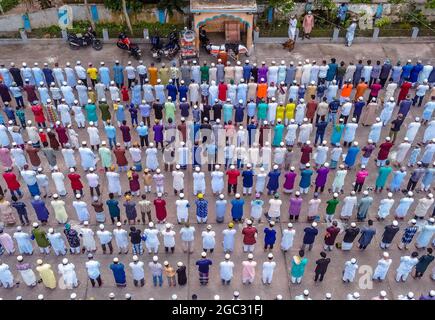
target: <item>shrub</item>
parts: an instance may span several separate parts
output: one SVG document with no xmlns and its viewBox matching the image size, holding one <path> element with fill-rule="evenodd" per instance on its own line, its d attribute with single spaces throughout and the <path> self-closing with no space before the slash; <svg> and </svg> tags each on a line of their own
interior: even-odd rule
<svg viewBox="0 0 435 320">
<path fill-rule="evenodd" d="M 383 17 L 375 21 L 375 27 L 380 28 L 382 28 L 391 24 L 391 22 L 390 18 L 386 17 Z"/>
</svg>

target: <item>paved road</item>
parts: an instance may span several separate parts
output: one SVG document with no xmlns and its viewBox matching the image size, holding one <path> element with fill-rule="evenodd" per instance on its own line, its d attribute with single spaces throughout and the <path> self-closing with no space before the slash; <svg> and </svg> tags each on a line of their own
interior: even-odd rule
<svg viewBox="0 0 435 320">
<path fill-rule="evenodd" d="M 103 265 L 102 276 L 104 283 L 102 288 L 92 288 L 88 281 L 84 267 L 86 255 L 67 256 L 76 266 L 81 286 L 74 290 L 46 289 L 40 284 L 32 289 L 26 287 L 24 283 L 13 289 L 0 288 L 0 296 L 4 299 L 14 299 L 19 294 L 25 299 L 35 299 L 40 292 L 48 299 L 67 299 L 72 292 L 76 292 L 80 299 L 106 299 L 109 293 L 113 291 L 120 300 L 125 293 L 131 293 L 135 299 L 169 299 L 174 292 L 181 299 L 186 299 L 196 293 L 200 299 L 212 299 L 215 294 L 227 299 L 231 298 L 234 290 L 239 290 L 242 299 L 252 299 L 256 294 L 265 299 L 273 299 L 278 294 L 283 295 L 284 299 L 292 299 L 305 289 L 309 289 L 313 299 L 322 299 L 326 292 L 331 292 L 335 299 L 343 299 L 350 292 L 359 291 L 362 299 L 369 299 L 378 294 L 379 290 L 386 290 L 389 298 L 394 298 L 411 290 L 418 295 L 434 288 L 429 270 L 421 280 L 408 279 L 407 283 L 396 283 L 394 277 L 401 253 L 393 244 L 390 250 L 393 263 L 386 281 L 382 283 L 374 283 L 372 287 L 366 281 L 370 272 L 366 269 L 375 266 L 382 253 L 379 247 L 379 241 L 383 228 L 391 219 L 383 223 L 376 222 L 377 237 L 367 250 L 361 252 L 355 248 L 350 252 L 333 251 L 329 255 L 332 261 L 323 283 L 314 283 L 314 261 L 318 259 L 322 246 L 326 223 L 319 224 L 320 232 L 314 249 L 306 255 L 309 260 L 304 279 L 300 285 L 289 284 L 289 277 L 288 273 L 291 257 L 296 254 L 301 244 L 303 229 L 307 224 L 304 219 L 308 201 L 312 198 L 313 189 L 305 196 L 300 223 L 294 224 L 297 231 L 293 249 L 285 254 L 280 251 L 278 247 L 273 249 L 277 267 L 272 285 L 264 286 L 261 282 L 261 265 L 266 259 L 268 252 L 264 252 L 260 245 L 255 249 L 255 259 L 258 263 L 256 280 L 252 285 L 242 285 L 241 280 L 241 262 L 247 258 L 241 248 L 241 235 L 238 231 L 236 250 L 231 257 L 236 265 L 234 282 L 229 286 L 222 286 L 219 278 L 218 263 L 223 260 L 221 232 L 229 221 L 229 211 L 224 224 L 215 224 L 214 199 L 210 191 L 205 194 L 209 202 L 210 222 L 217 235 L 217 249 L 210 257 L 213 261 L 210 284 L 204 288 L 199 285 L 195 263 L 201 251 L 200 233 L 206 226 L 194 224 L 197 231 L 196 236 L 195 253 L 191 255 L 184 254 L 181 249 L 181 244 L 177 235 L 177 247 L 174 254 L 165 254 L 160 247 L 159 256 L 162 263 L 166 259 L 173 265 L 182 260 L 188 267 L 188 285 L 183 287 L 168 288 L 166 281 L 163 288 L 153 289 L 149 271 L 146 267 L 146 284 L 144 288 L 134 288 L 130 271 L 127 266 L 128 287 L 122 289 L 114 287 L 114 280 L 108 267 L 114 255 L 103 255 L 99 248 L 94 257 Z M 359 58 L 381 59 L 388 57 L 393 61 L 420 58 L 425 62 L 434 58 L 432 54 L 435 48 L 433 43 L 403 44 L 395 44 L 356 44 L 349 49 L 341 45 L 332 44 L 324 45 L 314 44 L 300 45 L 291 53 L 285 52 L 276 45 L 258 45 L 255 54 L 248 59 L 252 61 L 292 60 L 297 61 L 307 58 L 320 60 L 334 56 L 347 62 Z M 114 46 L 107 45 L 100 53 L 90 49 L 71 51 L 68 47 L 48 44 L 33 45 L 0 45 L 0 53 L 1 61 L 7 63 L 14 61 L 18 64 L 25 60 L 28 64 L 38 61 L 40 63 L 58 61 L 62 64 L 79 60 L 85 63 L 91 61 L 96 64 L 104 60 L 108 64 L 118 58 L 124 66 L 129 59 L 126 54 Z M 356 282 L 349 284 L 343 284 L 340 279 L 344 262 L 352 257 L 357 257 L 360 267 Z M 168 194 L 165 198 L 168 204 L 169 222 L 176 224 L 174 197 L 171 191 L 171 180 L 167 178 L 165 187 Z M 56 268 L 61 259 L 52 255 L 45 257 L 35 252 L 34 256 L 24 258 L 34 266 L 37 259 L 41 258 Z M 287 213 L 289 196 L 283 196 L 282 224 L 277 225 L 278 240 L 288 221 Z M 191 169 L 186 172 L 186 192 L 189 202 L 193 204 Z M 385 191 L 381 194 L 373 194 L 375 201 L 369 215 L 373 219 L 376 215 L 378 202 L 387 195 Z M 16 255 L 12 256 L 3 255 L 0 259 L 9 264 L 17 279 L 21 278 L 14 269 Z M 366 186 L 374 186 L 376 167 L 372 161 L 369 165 L 370 176 Z M 362 127 L 358 129 L 358 139 L 361 144 L 366 142 L 369 129 Z M 345 195 L 351 191 L 351 184 L 354 180 L 355 171 L 351 170 L 347 176 L 346 182 Z M 77 223 L 75 214 L 71 204 L 71 189 L 67 201 L 69 214 L 73 224 Z M 421 114 L 422 109 L 412 108 L 405 125 L 414 117 Z M 326 190 L 322 195 L 321 213 L 325 211 L 325 203 L 331 196 Z M 131 260 L 131 253 L 119 256 L 121 262 L 127 265 Z M 263 228 L 267 225 L 263 222 L 257 226 L 260 231 L 259 238 L 263 243 Z M 121 175 L 123 190 L 127 190 L 128 182 L 125 175 Z M 80 140 L 87 139 L 86 130 L 79 130 Z M 62 229 L 51 216 L 49 224 L 56 228 Z M 151 261 L 152 255 L 144 254 L 141 258 L 147 263 Z M 101 190 L 104 196 L 108 193 L 104 182 Z M 294 156 L 295 165 L 299 158 L 299 149 Z M 91 221 L 92 227 L 97 230 L 94 216 Z M 403 138 L 405 132 L 400 132 L 397 142 Z M 59 161 L 61 169 L 66 172 L 63 161 Z M 402 195 L 395 194 L 396 205 Z M 424 193 L 416 193 L 416 199 L 423 197 Z M 209 178 L 207 180 L 207 190 L 211 190 Z M 29 197 L 27 193 L 24 199 L 29 205 Z M 415 140 L 420 141 L 423 129 Z M 6 232 L 13 233 L 13 228 L 6 228 Z M 90 202 L 90 196 L 87 192 L 85 200 Z M 385 128 L 382 135 L 386 135 L 389 129 Z M 45 171 L 49 170 L 48 165 L 44 164 Z M 147 56 L 144 63 L 151 62 Z M 237 231 L 241 230 L 242 226 L 238 224 Z M 35 216 L 31 212 L 31 218 L 35 221 Z M 175 230 L 179 231 L 179 226 L 175 225 Z M 108 228 L 113 228 L 108 221 Z M 339 204 L 338 213 L 342 209 Z M 54 192 L 53 184 L 50 191 Z M 84 174 L 80 168 L 79 173 Z"/>
</svg>

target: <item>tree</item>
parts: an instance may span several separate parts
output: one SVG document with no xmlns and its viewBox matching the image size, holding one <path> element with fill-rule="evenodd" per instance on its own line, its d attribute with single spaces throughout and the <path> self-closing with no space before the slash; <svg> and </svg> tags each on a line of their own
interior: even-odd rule
<svg viewBox="0 0 435 320">
<path fill-rule="evenodd" d="M 267 20 L 271 24 L 274 11 L 277 10 L 287 15 L 288 14 L 294 9 L 294 1 L 292 0 L 270 0 L 268 1 L 269 7 L 267 9 L 271 11 L 271 15 L 270 18 L 272 18 Z"/>
<path fill-rule="evenodd" d="M 144 0 L 123 0 L 121 1 L 117 0 L 104 0 L 104 5 L 109 9 L 113 11 L 122 12 L 126 21 L 126 23 L 131 33 L 133 32 L 133 31 L 130 19 L 128 12 L 131 11 L 135 11 L 133 12 L 140 11 L 143 7 L 143 6 L 146 1 Z"/>
<path fill-rule="evenodd" d="M 158 4 L 157 3 L 157 8 L 160 10 L 165 11 L 165 22 L 167 19 L 168 14 L 171 18 L 173 16 L 175 12 L 184 13 L 183 8 L 183 7 L 187 5 L 187 1 L 183 0 L 160 0 Z"/>
<path fill-rule="evenodd" d="M 129 16 L 127 8 L 126 0 L 122 0 L 122 10 L 126 20 L 127 25 L 131 34 L 133 33 L 133 30 Z"/>
</svg>

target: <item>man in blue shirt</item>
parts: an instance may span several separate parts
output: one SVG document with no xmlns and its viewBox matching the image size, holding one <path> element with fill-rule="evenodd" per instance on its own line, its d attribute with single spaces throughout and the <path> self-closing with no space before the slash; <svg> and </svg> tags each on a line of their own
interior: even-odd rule
<svg viewBox="0 0 435 320">
<path fill-rule="evenodd" d="M 110 122 L 108 119 L 107 124 L 105 124 L 105 132 L 109 142 L 110 149 L 112 149 L 116 144 L 116 129 Z"/>
<path fill-rule="evenodd" d="M 243 193 L 244 197 L 247 193 L 250 195 L 252 194 L 253 181 L 254 171 L 252 170 L 252 166 L 249 162 L 247 165 L 247 170 L 245 170 L 242 172 L 243 182 Z"/>
<path fill-rule="evenodd" d="M 316 129 L 316 134 L 314 144 L 315 147 L 317 145 L 317 141 L 322 142 L 323 140 L 326 129 L 326 128 L 328 124 L 329 123 L 324 120 L 320 120 L 322 121 L 317 122 L 315 126 L 316 126 L 317 130 Z"/>
<path fill-rule="evenodd" d="M 276 231 L 273 229 L 275 225 L 275 223 L 274 221 L 270 221 L 269 223 L 269 227 L 264 228 L 264 236 L 265 234 L 264 241 L 264 250 L 267 250 L 268 248 L 271 250 L 272 250 L 276 240 Z"/>
<path fill-rule="evenodd" d="M 211 264 L 212 266 L 212 261 L 209 259 L 207 259 L 207 255 L 204 251 L 201 254 L 201 259 L 196 262 L 196 264 L 198 267 L 199 276 L 199 280 L 201 285 L 207 285 L 209 280 L 209 271 Z"/>
<path fill-rule="evenodd" d="M 243 217 L 243 211 L 244 201 L 241 197 L 239 193 L 238 192 L 235 196 L 235 199 L 231 200 L 231 206 L 232 204 L 231 212 L 232 218 L 234 222 L 241 222 L 241 221 Z"/>
<path fill-rule="evenodd" d="M 251 77 L 251 73 L 252 67 L 249 62 L 249 60 L 247 60 L 246 59 L 245 64 L 243 67 L 243 78 L 245 81 L 247 83 Z"/>
<path fill-rule="evenodd" d="M 252 147 L 252 145 L 255 140 L 257 126 L 255 122 L 255 119 L 251 119 L 251 122 L 247 125 L 248 139 L 248 146 L 251 147 Z"/>
<path fill-rule="evenodd" d="M 301 247 L 301 250 L 305 250 L 305 248 L 308 244 L 308 250 L 311 251 L 313 247 L 313 244 L 318 233 L 317 224 L 316 222 L 313 222 L 311 226 L 305 228 L 304 231 L 303 243 Z"/>
<path fill-rule="evenodd" d="M 142 148 L 143 148 L 145 144 L 148 148 L 149 145 L 148 134 L 148 127 L 144 125 L 144 121 L 143 123 L 142 121 L 136 129 L 140 139 L 140 143 Z"/>
<path fill-rule="evenodd" d="M 329 103 L 329 109 L 328 118 L 328 122 L 331 122 L 331 120 L 334 125 L 336 121 L 336 119 L 337 113 L 340 106 L 340 103 L 338 99 L 337 98 L 333 98 L 335 99 Z"/>
<path fill-rule="evenodd" d="M 362 112 L 363 108 L 365 105 L 364 98 L 359 96 L 358 101 L 355 102 L 354 105 L 353 117 L 356 118 L 356 123 L 358 123 L 360 119 Z"/>
<path fill-rule="evenodd" d="M 187 102 L 187 98 L 188 86 L 186 86 L 184 80 L 181 80 L 180 84 L 181 84 L 179 88 L 178 89 L 180 102 L 184 98 L 185 98 Z"/>
<path fill-rule="evenodd" d="M 335 58 L 332 58 L 331 61 L 332 62 L 328 64 L 328 68 L 329 67 L 327 72 L 326 79 L 327 83 L 331 82 L 334 78 L 335 78 L 338 67 L 337 63 Z"/>
</svg>

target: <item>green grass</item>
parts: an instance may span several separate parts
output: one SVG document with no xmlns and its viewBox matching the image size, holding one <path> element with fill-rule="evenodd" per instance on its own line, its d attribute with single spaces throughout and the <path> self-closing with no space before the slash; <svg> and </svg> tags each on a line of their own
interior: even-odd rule
<svg viewBox="0 0 435 320">
<path fill-rule="evenodd" d="M 17 6 L 19 4 L 19 0 L 2 0 L 0 3 L 4 12 L 6 13 L 10 10 Z"/>
</svg>

